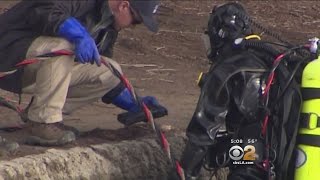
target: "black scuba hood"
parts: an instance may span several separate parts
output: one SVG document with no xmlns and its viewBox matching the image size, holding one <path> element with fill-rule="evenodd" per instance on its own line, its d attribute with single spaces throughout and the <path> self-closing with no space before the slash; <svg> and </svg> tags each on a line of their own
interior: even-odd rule
<svg viewBox="0 0 320 180">
<path fill-rule="evenodd" d="M 210 60 L 216 56 L 221 48 L 226 44 L 232 43 L 235 39 L 249 35 L 252 31 L 249 25 L 248 17 L 247 13 L 244 8 L 241 4 L 232 2 L 233 3 L 227 3 L 219 6 L 215 6 L 212 11 L 208 23 L 208 28 L 206 33 L 208 34 L 210 41 L 211 48 L 209 54 L 208 52 L 208 57 Z"/>
</svg>

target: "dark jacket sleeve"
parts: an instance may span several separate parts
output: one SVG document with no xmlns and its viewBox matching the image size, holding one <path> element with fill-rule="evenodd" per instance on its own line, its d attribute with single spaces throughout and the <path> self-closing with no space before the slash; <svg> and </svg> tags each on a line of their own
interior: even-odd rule
<svg viewBox="0 0 320 180">
<path fill-rule="evenodd" d="M 53 36 L 57 34 L 60 24 L 64 22 L 65 19 L 72 17 L 79 18 L 91 10 L 94 9 L 96 1 L 94 0 L 47 0 L 43 1 L 35 0 L 32 3 L 35 5 L 30 10 L 29 15 L 28 22 L 36 32 L 39 32 L 40 34 Z"/>
</svg>

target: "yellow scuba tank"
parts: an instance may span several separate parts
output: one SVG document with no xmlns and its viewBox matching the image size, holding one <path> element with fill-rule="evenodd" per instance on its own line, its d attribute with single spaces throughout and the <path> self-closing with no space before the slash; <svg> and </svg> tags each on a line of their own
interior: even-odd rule
<svg viewBox="0 0 320 180">
<path fill-rule="evenodd" d="M 303 97 L 303 101 L 302 105 L 300 123 L 298 135 L 297 157 L 296 161 L 295 180 L 320 180 L 320 56 L 313 61 L 309 62 L 303 71 L 301 89 Z"/>
</svg>

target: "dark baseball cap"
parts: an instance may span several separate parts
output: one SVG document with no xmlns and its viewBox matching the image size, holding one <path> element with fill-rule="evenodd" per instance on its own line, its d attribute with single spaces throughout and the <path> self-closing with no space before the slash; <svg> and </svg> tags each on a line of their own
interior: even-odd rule
<svg viewBox="0 0 320 180">
<path fill-rule="evenodd" d="M 141 17 L 143 21 L 143 23 L 149 30 L 153 32 L 157 32 L 158 30 L 158 24 L 155 19 L 154 16 L 156 13 L 159 6 L 159 0 L 130 0 L 131 7 L 136 11 L 138 12 Z"/>
</svg>

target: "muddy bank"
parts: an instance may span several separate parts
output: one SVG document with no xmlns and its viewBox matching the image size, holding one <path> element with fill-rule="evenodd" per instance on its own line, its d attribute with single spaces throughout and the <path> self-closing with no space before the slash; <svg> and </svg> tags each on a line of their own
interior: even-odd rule
<svg viewBox="0 0 320 180">
<path fill-rule="evenodd" d="M 171 169 L 170 163 L 169 162 L 157 143 L 154 139 L 141 139 L 143 140 L 125 141 L 119 143 L 94 145 L 86 147 L 77 147 L 66 150 L 50 149 L 43 154 L 24 156 L 26 157 L 17 158 L 10 161 L 2 161 L 0 164 L 0 179 L 12 180 L 21 179 L 108 179 L 112 180 L 123 179 L 144 179 L 148 180 L 155 179 L 168 179 L 168 174 Z M 182 137 L 170 137 L 169 140 L 172 145 L 173 153 L 176 157 L 180 156 L 185 144 L 185 139 Z"/>
<path fill-rule="evenodd" d="M 158 144 L 155 139 L 141 139 L 139 140 L 123 141 L 119 143 L 113 143 L 94 145 L 83 147 L 76 147 L 68 149 L 47 149 L 44 153 L 35 155 L 30 155 L 18 158 L 8 161 L 0 161 L 0 180 L 30 180 L 34 179 L 41 180 L 53 179 L 84 180 L 95 180 L 99 179 L 108 180 L 178 180 L 173 176 L 172 166 Z M 185 146 L 186 138 L 181 136 L 171 136 L 168 139 L 172 147 L 172 155 L 179 159 Z M 224 180 L 227 176 L 227 170 L 220 170 L 212 180 Z M 210 179 L 211 174 L 203 170 L 202 179 Z"/>
</svg>

